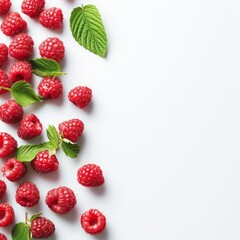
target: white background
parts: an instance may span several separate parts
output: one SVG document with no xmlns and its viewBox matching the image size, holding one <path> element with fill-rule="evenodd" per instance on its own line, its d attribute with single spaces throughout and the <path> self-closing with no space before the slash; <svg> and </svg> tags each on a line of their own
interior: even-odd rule
<svg viewBox="0 0 240 240">
<path fill-rule="evenodd" d="M 60 164 L 59 172 L 46 175 L 38 175 L 33 173 L 30 167 L 27 175 L 21 182 L 29 180 L 37 184 L 41 193 L 41 200 L 37 207 L 27 210 L 30 214 L 40 211 L 56 224 L 56 235 L 51 239 L 66 240 L 146 240 L 150 239 L 161 240 L 238 240 L 240 236 L 239 226 L 240 222 L 240 155 L 239 150 L 240 136 L 240 3 L 236 0 L 204 0 L 200 1 L 186 0 L 175 0 L 143 1 L 139 0 L 103 1 L 53 1 L 47 0 L 46 6 L 60 6 L 64 11 L 64 26 L 62 31 L 49 31 L 40 26 L 37 22 L 22 14 L 29 24 L 28 30 L 35 42 L 35 50 L 34 57 L 39 57 L 38 46 L 47 37 L 58 36 L 64 41 L 66 48 L 66 55 L 61 67 L 69 74 L 62 78 L 65 91 L 61 99 L 25 108 L 25 113 L 35 113 L 41 120 L 45 130 L 49 124 L 58 125 L 61 121 L 78 117 L 85 123 L 85 132 L 79 143 L 82 148 L 78 159 L 69 159 L 62 154 L 61 149 L 57 154 Z M 90 53 L 81 47 L 73 40 L 69 28 L 68 21 L 72 7 L 92 3 L 99 7 L 106 29 L 109 42 L 108 58 L 103 59 Z M 78 202 L 76 208 L 65 216 L 60 216 L 50 211 L 43 201 L 48 190 L 61 185 L 69 186 L 76 192 Z M 97 189 L 88 189 L 79 185 L 76 180 L 76 170 L 85 163 L 96 163 L 102 167 L 106 180 L 105 186 Z M 107 230 L 98 236 L 91 236 L 85 233 L 79 223 L 80 214 L 91 208 L 97 208 L 103 212 L 107 219 Z M 93 89 L 93 102 L 84 110 L 78 109 L 67 100 L 67 92 L 76 85 L 87 85 Z M 16 204 L 14 198 L 15 190 L 19 183 L 8 183 L 8 192 L 4 200 L 12 204 L 16 212 L 16 222 L 23 220 L 26 209 Z M 25 143 L 16 136 L 17 125 L 12 126 L 1 123 L 1 131 L 7 131 L 17 138 L 19 145 Z M 13 10 L 20 10 L 20 0 L 13 0 Z M 1 41 L 9 43 L 11 39 L 0 34 Z M 32 84 L 36 87 L 41 78 L 34 77 Z M 1 96 L 1 102 L 6 101 L 11 95 Z M 11 227 L 0 230 L 8 235 Z M 46 138 L 45 131 L 43 137 L 37 138 L 36 143 Z"/>
</svg>

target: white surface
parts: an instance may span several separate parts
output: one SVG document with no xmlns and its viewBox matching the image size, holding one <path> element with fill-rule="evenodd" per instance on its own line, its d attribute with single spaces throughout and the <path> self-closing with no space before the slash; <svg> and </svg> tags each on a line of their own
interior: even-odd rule
<svg viewBox="0 0 240 240">
<path fill-rule="evenodd" d="M 59 150 L 58 155 L 61 165 L 58 173 L 41 176 L 29 173 L 25 179 L 37 183 L 41 192 L 41 200 L 39 206 L 28 211 L 32 213 L 40 211 L 55 222 L 57 230 L 54 239 L 115 240 L 146 240 L 150 239 L 179 240 L 236 240 L 240 238 L 239 226 L 240 222 L 240 160 L 239 146 L 240 142 L 240 86 L 239 82 L 240 72 L 240 3 L 236 0 L 211 0 L 193 1 L 189 0 L 151 1 L 124 0 L 118 1 L 61 1 L 47 1 L 47 6 L 58 6 L 63 8 L 65 16 L 63 32 L 56 33 L 44 29 L 34 21 L 25 16 L 29 24 L 29 32 L 35 40 L 35 57 L 39 56 L 37 48 L 41 41 L 50 36 L 59 36 L 66 44 L 66 56 L 62 66 L 68 75 L 62 78 L 65 90 L 64 96 L 59 101 L 52 101 L 26 108 L 25 113 L 33 112 L 39 116 L 45 128 L 50 124 L 58 125 L 61 121 L 76 117 L 82 119 L 86 126 L 84 136 L 80 142 L 82 149 L 79 158 L 74 160 L 66 158 Z M 93 3 L 100 9 L 107 31 L 109 43 L 109 53 L 107 59 L 102 59 L 86 51 L 73 40 L 69 31 L 68 20 L 71 9 L 83 3 Z M 47 190 L 62 185 L 67 185 L 75 191 L 78 197 L 77 207 L 70 213 L 64 216 L 56 215 L 45 206 L 44 201 Z M 79 166 L 93 162 L 100 165 L 104 171 L 106 182 L 103 188 L 93 190 L 82 187 L 76 182 L 76 171 Z M 85 234 L 79 223 L 79 215 L 89 208 L 98 208 L 107 216 L 107 230 L 102 234 L 96 237 Z M 86 111 L 79 110 L 67 100 L 67 92 L 76 85 L 87 85 L 93 89 L 93 102 Z M 16 204 L 13 197 L 17 184 L 8 183 L 9 189 L 7 199 L 16 209 L 16 221 L 23 220 L 25 209 Z M 1 131 L 8 131 L 16 137 L 15 128 L 1 123 Z M 19 1 L 13 0 L 14 9 L 20 9 Z M 9 42 L 9 38 L 0 35 L 4 42 Z M 39 78 L 34 78 L 34 85 L 38 86 Z M 10 232 L 9 227 L 2 232 Z M 24 143 L 18 139 L 20 145 Z"/>
</svg>

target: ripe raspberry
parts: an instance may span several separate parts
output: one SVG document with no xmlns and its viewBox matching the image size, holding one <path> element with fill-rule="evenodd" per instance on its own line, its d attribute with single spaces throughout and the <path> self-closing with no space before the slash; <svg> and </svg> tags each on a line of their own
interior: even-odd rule
<svg viewBox="0 0 240 240">
<path fill-rule="evenodd" d="M 48 58 L 54 60 L 55 60 L 58 62 L 60 62 L 64 56 L 65 48 L 63 42 L 59 39 L 55 37 L 50 37 L 52 38 L 48 38 L 40 44 L 39 49 L 41 57 Z"/>
<path fill-rule="evenodd" d="M 0 95 L 1 95 L 9 91 L 2 89 L 1 88 L 2 87 L 11 88 L 11 84 L 7 75 L 2 69 L 0 69 Z"/>
<path fill-rule="evenodd" d="M 4 132 L 0 132 L 0 157 L 6 157 L 10 155 L 17 149 L 17 145 L 18 145 L 16 140 L 9 134 Z"/>
<path fill-rule="evenodd" d="M 21 7 L 22 12 L 32 18 L 36 17 L 37 16 L 42 12 L 45 5 L 45 0 L 23 0 Z"/>
<path fill-rule="evenodd" d="M 13 13 L 10 13 L 6 16 L 1 25 L 1 31 L 7 36 L 12 36 L 21 32 L 26 29 L 27 25 L 27 22 L 24 20 L 22 18 L 20 14 L 16 12 L 11 12 Z"/>
<path fill-rule="evenodd" d="M 13 83 L 17 82 L 18 81 L 23 81 L 23 80 L 29 83 L 31 81 L 32 75 L 32 71 L 30 63 L 26 61 L 17 61 L 19 62 L 14 63 L 10 69 L 9 76 L 10 81 Z"/>
<path fill-rule="evenodd" d="M 105 228 L 106 226 L 106 219 L 105 217 L 99 210 L 95 209 L 90 209 L 90 210 L 85 212 L 81 217 L 81 224 L 83 229 L 88 233 L 93 235 L 101 233 Z"/>
<path fill-rule="evenodd" d="M 23 139 L 31 139 L 36 137 L 40 135 L 42 131 L 42 125 L 40 121 L 37 117 L 37 116 L 33 114 L 29 114 L 24 117 L 20 123 L 20 125 L 17 132 L 18 136 Z"/>
<path fill-rule="evenodd" d="M 49 237 L 54 234 L 55 230 L 55 226 L 52 221 L 44 217 L 38 217 L 32 221 L 30 230 L 33 238 L 37 238 L 44 239 Z"/>
<path fill-rule="evenodd" d="M 26 167 L 25 163 L 23 163 L 14 158 L 11 158 L 7 160 L 1 169 L 2 172 L 4 177 L 6 177 L 9 181 L 14 182 L 19 180 L 23 177 L 24 177 L 27 171 L 27 167 Z"/>
<path fill-rule="evenodd" d="M 1 120 L 6 123 L 15 123 L 21 120 L 23 115 L 23 110 L 22 106 L 21 106 L 14 100 L 8 100 L 7 102 L 1 105 L 0 106 L 0 120 Z"/>
<path fill-rule="evenodd" d="M 12 4 L 10 0 L 0 0 L 0 15 L 5 14 L 8 12 Z"/>
<path fill-rule="evenodd" d="M 56 188 L 49 191 L 47 194 L 45 201 L 49 208 L 56 213 L 61 214 L 65 214 L 71 210 L 76 204 L 76 197 L 74 193 L 70 188 L 63 186 Z"/>
<path fill-rule="evenodd" d="M 28 58 L 31 54 L 33 50 L 33 47 L 34 43 L 32 37 L 24 33 L 23 33 L 16 35 L 12 40 L 9 46 L 9 55 L 19 60 L 22 60 Z"/>
<path fill-rule="evenodd" d="M 16 202 L 19 204 L 24 207 L 31 207 L 35 206 L 38 202 L 40 198 L 39 193 L 39 191 L 37 187 L 34 183 L 28 182 L 24 182 L 26 183 L 21 184 L 16 191 L 16 196 L 15 194 Z"/>
<path fill-rule="evenodd" d="M 6 61 L 8 57 L 8 48 L 4 43 L 0 43 L 0 66 L 2 66 Z"/>
<path fill-rule="evenodd" d="M 74 104 L 80 108 L 84 108 L 90 103 L 92 96 L 92 90 L 90 88 L 83 86 L 79 86 L 74 88 L 69 92 L 68 97 L 69 101 L 70 101 Z"/>
<path fill-rule="evenodd" d="M 78 169 L 77 174 L 77 179 L 80 184 L 87 187 L 96 187 L 102 185 L 105 181 L 105 180 L 103 176 L 102 171 L 100 167 L 94 164 L 88 164 Z"/>
<path fill-rule="evenodd" d="M 82 135 L 84 128 L 84 124 L 81 120 L 77 119 L 70 119 L 72 120 L 65 121 L 60 124 L 59 125 L 58 127 L 60 135 L 69 140 L 73 142 L 77 142 L 81 135 Z"/>
<path fill-rule="evenodd" d="M 5 203 L 0 203 L 0 227 L 4 227 L 8 226 L 13 222 L 15 218 L 15 214 L 13 209 L 9 204 Z"/>
<path fill-rule="evenodd" d="M 47 173 L 56 171 L 58 169 L 59 163 L 55 155 L 49 155 L 49 151 L 46 150 L 46 151 L 39 152 L 35 158 L 31 161 L 31 165 L 36 172 L 41 173 Z"/>
<path fill-rule="evenodd" d="M 7 238 L 4 234 L 0 233 L 0 240 L 7 240 Z"/>
<path fill-rule="evenodd" d="M 0 180 L 0 198 L 1 200 L 4 196 L 6 192 L 7 188 L 7 187 L 6 183 L 2 180 Z"/>
<path fill-rule="evenodd" d="M 62 93 L 63 88 L 62 83 L 60 79 L 56 77 L 55 78 L 51 77 L 46 77 L 42 79 L 38 86 L 38 92 L 40 96 L 46 99 L 55 99 L 59 97 Z"/>
<path fill-rule="evenodd" d="M 56 29 L 61 28 L 63 19 L 63 14 L 61 9 L 54 7 L 52 7 L 42 12 L 39 17 L 39 21 L 42 26 L 51 29 Z"/>
</svg>

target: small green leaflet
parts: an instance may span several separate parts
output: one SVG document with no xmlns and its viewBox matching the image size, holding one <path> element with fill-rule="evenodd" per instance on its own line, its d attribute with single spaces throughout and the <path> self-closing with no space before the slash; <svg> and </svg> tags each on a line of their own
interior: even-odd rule
<svg viewBox="0 0 240 240">
<path fill-rule="evenodd" d="M 76 41 L 82 46 L 93 53 L 102 57 L 106 57 L 107 47 L 107 38 L 104 26 L 102 21 L 101 16 L 96 6 L 92 5 L 85 5 L 87 6 L 74 8 L 71 14 L 70 21 L 70 25 L 72 34 Z"/>
<path fill-rule="evenodd" d="M 16 82 L 12 85 L 11 90 L 13 96 L 17 103 L 18 102 L 21 106 L 25 106 L 38 102 L 42 102 L 43 100 L 39 95 L 35 93 L 30 84 L 24 81 L 20 81 Z"/>
<path fill-rule="evenodd" d="M 25 223 L 21 222 L 17 224 L 13 227 L 11 234 L 12 238 L 12 240 L 30 240 L 30 233 L 29 229 Z"/>
<path fill-rule="evenodd" d="M 54 148 L 57 149 L 59 144 L 59 137 L 58 133 L 56 129 L 53 125 L 49 125 L 48 129 L 47 130 L 47 135 L 49 140 Z"/>
<path fill-rule="evenodd" d="M 64 141 L 64 138 L 61 145 L 61 146 L 66 156 L 67 156 L 71 158 L 76 158 L 78 156 L 80 149 L 80 148 L 77 144 L 69 142 Z"/>
<path fill-rule="evenodd" d="M 37 145 L 33 144 L 27 145 L 23 145 L 18 148 L 16 154 L 16 158 L 21 162 L 29 162 L 35 158 L 35 157 L 40 151 L 49 150 L 50 152 L 55 150 L 55 149 L 50 142 L 44 142 L 44 143 Z"/>
<path fill-rule="evenodd" d="M 31 222 L 37 218 L 41 216 L 40 215 L 43 213 L 38 213 L 33 215 L 32 215 L 30 219 L 30 223 Z"/>
<path fill-rule="evenodd" d="M 60 65 L 54 60 L 49 59 L 45 58 L 37 58 L 30 61 L 32 68 L 33 73 L 39 76 L 44 77 L 55 77 L 63 75 L 67 75 L 65 74 L 67 73 L 61 72 Z"/>
</svg>

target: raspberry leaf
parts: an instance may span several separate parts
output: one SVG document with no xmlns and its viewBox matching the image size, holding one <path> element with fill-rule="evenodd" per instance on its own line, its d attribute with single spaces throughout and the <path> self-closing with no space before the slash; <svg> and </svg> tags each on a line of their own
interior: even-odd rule
<svg viewBox="0 0 240 240">
<path fill-rule="evenodd" d="M 53 125 L 49 125 L 48 129 L 47 130 L 47 135 L 50 142 L 55 149 L 57 149 L 59 144 L 59 137 L 58 133 L 56 129 Z"/>
<path fill-rule="evenodd" d="M 63 75 L 66 75 L 66 73 L 62 72 L 60 66 L 57 61 L 45 58 L 37 58 L 30 61 L 32 68 L 32 72 L 38 76 L 45 77 L 55 77 Z"/>
<path fill-rule="evenodd" d="M 44 143 L 37 145 L 33 144 L 27 145 L 23 145 L 18 148 L 16 154 L 16 158 L 21 162 L 29 162 L 34 159 L 36 155 L 40 152 L 45 150 L 54 151 L 55 149 L 50 142 L 44 142 Z"/>
<path fill-rule="evenodd" d="M 64 138 L 61 145 L 61 146 L 65 155 L 71 158 L 76 158 L 78 156 L 80 149 L 80 148 L 77 144 L 65 141 L 64 142 Z"/>
<path fill-rule="evenodd" d="M 29 228 L 25 223 L 21 222 L 17 224 L 13 227 L 11 234 L 12 238 L 12 240 L 30 240 L 30 232 Z"/>
<path fill-rule="evenodd" d="M 82 46 L 93 53 L 102 57 L 105 57 L 107 50 L 107 38 L 104 26 L 102 20 L 101 16 L 96 6 L 92 5 L 85 5 L 87 6 L 74 8 L 71 14 L 70 21 L 70 25 L 72 34 L 75 40 Z"/>
<path fill-rule="evenodd" d="M 32 215 L 30 219 L 30 223 L 37 218 L 41 216 L 40 215 L 43 213 L 39 213 Z"/>
<path fill-rule="evenodd" d="M 39 95 L 35 93 L 30 84 L 24 81 L 18 81 L 12 85 L 11 90 L 13 96 L 17 103 L 18 102 L 21 106 L 25 106 L 38 102 L 42 102 L 43 100 Z"/>
</svg>

